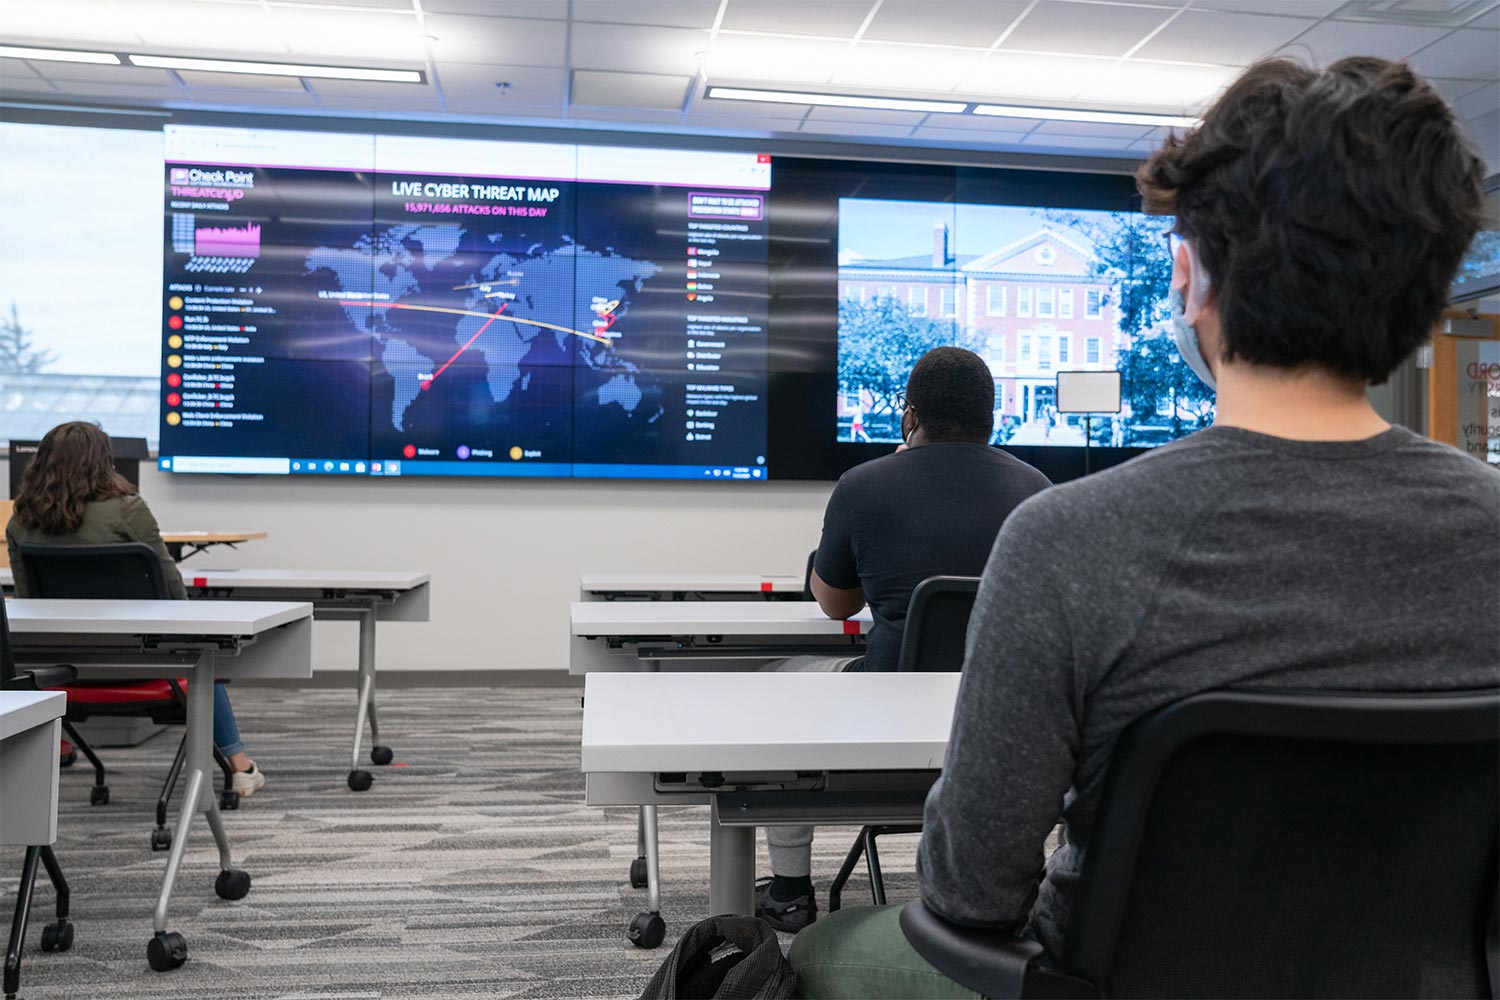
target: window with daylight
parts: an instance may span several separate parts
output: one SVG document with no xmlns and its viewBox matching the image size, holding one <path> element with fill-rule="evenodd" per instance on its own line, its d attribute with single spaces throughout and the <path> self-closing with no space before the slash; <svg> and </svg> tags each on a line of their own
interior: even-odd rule
<svg viewBox="0 0 1500 1000">
<path fill-rule="evenodd" d="M 1019 287 L 1017 296 L 1018 300 L 1017 315 L 1021 317 L 1030 317 L 1032 314 L 1032 289 L 1029 287 Z"/>
<path fill-rule="evenodd" d="M 1091 337 L 1086 339 L 1086 355 L 1085 359 L 1087 364 L 1098 364 L 1100 361 L 1100 339 L 1096 337 Z"/>
<path fill-rule="evenodd" d="M 1038 370 L 1051 370 L 1053 366 L 1052 351 L 1052 338 L 1048 335 L 1040 335 L 1038 339 Z"/>
<path fill-rule="evenodd" d="M 1060 318 L 1070 319 L 1074 317 L 1074 290 L 1070 287 L 1059 289 L 1058 298 L 1058 310 Z"/>
<path fill-rule="evenodd" d="M 908 298 L 910 312 L 914 315 L 921 316 L 927 315 L 927 288 L 923 286 L 914 286 L 909 289 Z"/>
<path fill-rule="evenodd" d="M 998 373 L 998 369 L 1004 363 L 1005 355 L 1005 337 L 1001 335 L 987 337 L 986 354 L 990 367 Z"/>
<path fill-rule="evenodd" d="M 1063 335 L 1058 336 L 1057 353 L 1057 357 L 1059 364 L 1065 364 L 1070 363 L 1071 350 L 1070 337 Z"/>
<path fill-rule="evenodd" d="M 861 284 L 848 284 L 845 288 L 845 293 L 844 297 L 847 301 L 858 304 L 863 304 L 865 297 L 865 286 Z"/>
<path fill-rule="evenodd" d="M 1032 359 L 1032 337 L 1026 334 L 1020 335 L 1020 363 L 1023 365 L 1029 365 Z"/>
<path fill-rule="evenodd" d="M 1098 289 L 1088 289 L 1085 294 L 1085 318 L 1096 319 L 1102 315 L 1102 291 Z"/>
<path fill-rule="evenodd" d="M 1041 317 L 1051 317 L 1055 315 L 1055 305 L 1056 289 L 1051 287 L 1041 287 L 1036 290 L 1036 316 Z"/>
<path fill-rule="evenodd" d="M 952 285 L 941 287 L 941 315 L 944 317 L 952 317 L 956 315 L 956 290 Z"/>
<path fill-rule="evenodd" d="M 993 284 L 987 287 L 987 314 L 991 316 L 1004 316 L 1006 312 L 1006 286 Z"/>
<path fill-rule="evenodd" d="M 876 286 L 875 296 L 877 301 L 893 299 L 895 296 L 895 289 L 891 286 Z"/>
</svg>

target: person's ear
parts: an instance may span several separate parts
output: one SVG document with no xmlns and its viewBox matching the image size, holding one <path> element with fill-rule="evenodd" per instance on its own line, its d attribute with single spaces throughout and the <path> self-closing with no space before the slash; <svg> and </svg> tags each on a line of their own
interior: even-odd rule
<svg viewBox="0 0 1500 1000">
<path fill-rule="evenodd" d="M 1217 313 L 1211 281 L 1190 241 L 1184 240 L 1179 248 L 1178 255 L 1174 263 L 1172 287 L 1182 293 L 1184 304 L 1184 320 L 1195 328 L 1205 317 L 1205 313 L 1212 312 L 1214 325 L 1217 326 Z"/>
</svg>

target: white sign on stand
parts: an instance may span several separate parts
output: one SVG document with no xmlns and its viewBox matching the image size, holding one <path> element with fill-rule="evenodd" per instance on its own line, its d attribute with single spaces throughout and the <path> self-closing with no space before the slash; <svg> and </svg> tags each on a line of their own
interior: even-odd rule
<svg viewBox="0 0 1500 1000">
<path fill-rule="evenodd" d="M 1116 370 L 1098 371 L 1059 371 L 1056 378 L 1056 396 L 1058 413 L 1084 413 L 1085 463 L 1085 475 L 1089 470 L 1089 449 L 1091 442 L 1090 416 L 1097 413 L 1119 413 L 1122 407 L 1121 373 Z"/>
</svg>

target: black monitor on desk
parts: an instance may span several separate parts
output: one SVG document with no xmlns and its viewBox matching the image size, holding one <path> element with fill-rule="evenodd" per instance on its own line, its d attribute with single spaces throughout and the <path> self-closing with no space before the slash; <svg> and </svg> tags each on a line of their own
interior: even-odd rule
<svg viewBox="0 0 1500 1000">
<path fill-rule="evenodd" d="M 140 477 L 139 462 L 150 457 L 146 439 L 131 437 L 111 437 L 115 470 L 138 490 Z M 17 495 L 25 470 L 38 449 L 40 441 L 12 439 L 9 443 L 8 459 L 9 465 L 9 495 L 12 499 Z"/>
</svg>

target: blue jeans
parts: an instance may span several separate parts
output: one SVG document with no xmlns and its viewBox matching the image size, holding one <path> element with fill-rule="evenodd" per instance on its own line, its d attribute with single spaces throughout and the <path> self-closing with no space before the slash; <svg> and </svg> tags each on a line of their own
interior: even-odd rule
<svg viewBox="0 0 1500 1000">
<path fill-rule="evenodd" d="M 225 685 L 214 684 L 214 711 L 213 740 L 219 751 L 227 757 L 243 751 L 244 747 Z"/>
</svg>

